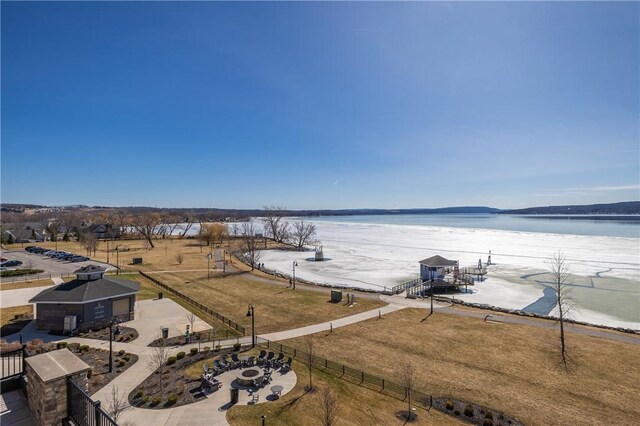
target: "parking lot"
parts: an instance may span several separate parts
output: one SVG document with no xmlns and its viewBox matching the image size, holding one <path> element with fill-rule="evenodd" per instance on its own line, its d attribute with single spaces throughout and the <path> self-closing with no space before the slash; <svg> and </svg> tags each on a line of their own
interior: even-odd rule
<svg viewBox="0 0 640 426">
<path fill-rule="evenodd" d="M 116 269 L 112 265 L 97 261 L 91 260 L 79 262 L 71 262 L 54 259 L 41 254 L 30 253 L 24 250 L 12 250 L 10 251 L 2 251 L 2 256 L 10 260 L 18 260 L 23 263 L 18 268 L 42 269 L 48 274 L 55 276 L 66 276 L 73 273 L 76 270 L 84 266 L 91 264 L 102 266 L 108 269 Z M 11 281 L 11 278 L 3 278 L 2 281 L 8 280 Z M 11 269 L 16 269 L 12 267 Z"/>
</svg>

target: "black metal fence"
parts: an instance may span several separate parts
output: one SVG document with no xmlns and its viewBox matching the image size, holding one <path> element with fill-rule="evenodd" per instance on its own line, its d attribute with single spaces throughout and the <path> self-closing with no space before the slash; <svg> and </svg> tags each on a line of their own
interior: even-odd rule
<svg viewBox="0 0 640 426">
<path fill-rule="evenodd" d="M 161 288 L 168 291 L 191 305 L 220 321 L 226 325 L 242 334 L 242 336 L 246 336 L 245 328 L 236 322 L 216 312 L 210 308 L 202 304 L 167 285 L 155 278 L 139 270 L 140 275 L 148 279 Z"/>
<path fill-rule="evenodd" d="M 21 376 L 24 372 L 24 359 L 29 356 L 25 346 L 14 350 L 0 353 L 0 380 L 10 379 L 19 376 Z"/>
<path fill-rule="evenodd" d="M 69 377 L 67 380 L 67 411 L 68 419 L 74 424 L 78 426 L 117 426 L 117 423 L 102 409 L 100 401 L 95 402 Z"/>
<path fill-rule="evenodd" d="M 355 383 L 363 385 L 377 390 L 390 396 L 403 401 L 409 396 L 409 389 L 405 386 L 375 375 L 327 359 L 319 356 L 313 355 L 312 364 L 314 368 Z M 259 337 L 257 337 L 257 344 L 272 350 L 282 352 L 287 355 L 297 359 L 303 363 L 307 363 L 308 357 L 307 351 L 298 349 Z M 433 396 L 412 388 L 411 393 L 411 400 L 413 405 L 418 406 L 425 409 L 429 409 L 433 406 L 434 400 Z"/>
</svg>

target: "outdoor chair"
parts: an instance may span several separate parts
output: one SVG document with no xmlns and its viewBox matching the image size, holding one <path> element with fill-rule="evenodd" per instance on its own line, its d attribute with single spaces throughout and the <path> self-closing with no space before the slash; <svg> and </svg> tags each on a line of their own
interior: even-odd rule
<svg viewBox="0 0 640 426">
<path fill-rule="evenodd" d="M 235 353 L 231 355 L 231 357 L 232 363 L 231 368 L 236 368 L 241 366 L 241 362 L 239 359 L 237 354 Z"/>
<path fill-rule="evenodd" d="M 252 398 L 251 403 L 253 404 L 257 404 L 259 401 L 259 394 L 256 394 L 252 395 Z"/>
<path fill-rule="evenodd" d="M 273 352 L 269 352 L 267 357 L 267 361 L 269 361 L 273 360 L 273 359 L 275 355 L 275 353 Z"/>
<path fill-rule="evenodd" d="M 253 382 L 253 387 L 259 389 L 264 387 L 264 381 L 261 379 L 254 379 Z"/>
<path fill-rule="evenodd" d="M 269 373 L 264 374 L 263 379 L 264 383 L 266 384 L 270 383 L 272 379 L 271 378 L 272 372 L 267 372 Z"/>
<path fill-rule="evenodd" d="M 284 361 L 284 353 L 280 352 L 277 359 L 274 360 L 275 363 L 279 366 L 281 366 Z"/>
<path fill-rule="evenodd" d="M 292 360 L 293 362 L 292 357 L 288 357 L 288 358 L 285 364 L 283 365 L 282 370 L 284 370 L 284 372 L 289 372 L 287 371 L 291 370 Z"/>
<path fill-rule="evenodd" d="M 258 365 L 261 365 L 265 360 L 266 355 L 266 351 L 262 350 L 261 350 L 258 357 Z"/>
<path fill-rule="evenodd" d="M 247 361 L 246 364 L 248 366 L 253 366 L 255 361 L 255 357 L 254 356 L 250 356 Z"/>
<path fill-rule="evenodd" d="M 204 374 L 217 374 L 218 371 L 217 370 L 215 367 L 207 365 L 205 362 L 203 365 L 203 370 Z"/>
<path fill-rule="evenodd" d="M 216 379 L 211 375 L 203 375 L 201 383 L 201 388 L 207 390 L 213 391 L 218 390 L 221 386 L 222 388 L 222 383 Z"/>
<path fill-rule="evenodd" d="M 214 360 L 214 367 L 219 371 L 227 371 L 228 369 L 228 364 L 225 363 L 221 360 Z"/>
</svg>

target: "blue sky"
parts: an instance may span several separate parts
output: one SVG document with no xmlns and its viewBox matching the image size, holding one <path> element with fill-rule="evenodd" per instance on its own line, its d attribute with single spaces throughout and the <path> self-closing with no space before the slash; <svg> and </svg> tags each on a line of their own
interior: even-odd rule
<svg viewBox="0 0 640 426">
<path fill-rule="evenodd" d="M 640 3 L 338 3 L 2 2 L 2 113 L 1 178 L 2 202 L 128 206 L 259 208 L 270 203 L 296 208 L 395 208 L 486 205 L 502 208 L 640 200 L 640 65 Z"/>
</svg>

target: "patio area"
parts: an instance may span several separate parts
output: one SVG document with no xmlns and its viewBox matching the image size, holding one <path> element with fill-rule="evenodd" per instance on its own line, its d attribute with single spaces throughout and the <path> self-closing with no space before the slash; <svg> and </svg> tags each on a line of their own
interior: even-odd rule
<svg viewBox="0 0 640 426">
<path fill-rule="evenodd" d="M 297 382 L 297 375 L 281 357 L 279 362 L 272 353 L 268 354 L 274 359 L 267 360 L 267 353 L 260 357 L 250 357 L 236 358 L 227 360 L 224 356 L 217 359 L 211 364 L 203 364 L 202 387 L 209 400 L 220 401 L 219 410 L 226 410 L 235 404 L 244 405 L 250 405 L 274 401 L 292 390 Z"/>
</svg>

